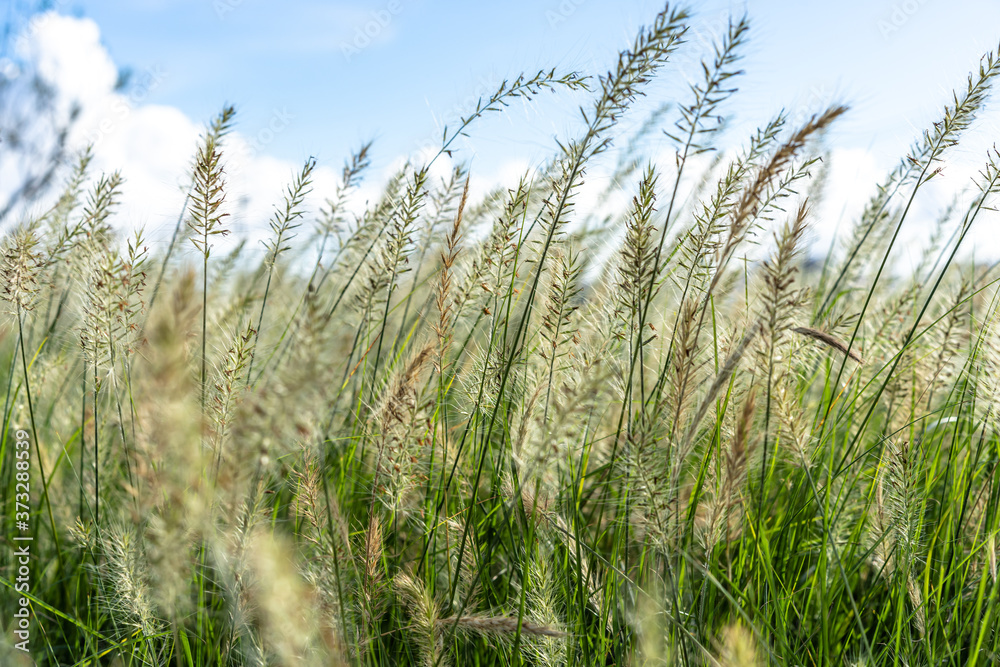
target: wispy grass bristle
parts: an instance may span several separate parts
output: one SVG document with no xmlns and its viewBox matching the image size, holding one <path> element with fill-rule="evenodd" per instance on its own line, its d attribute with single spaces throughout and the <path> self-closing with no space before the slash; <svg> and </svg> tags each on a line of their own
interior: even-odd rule
<svg viewBox="0 0 1000 667">
<path fill-rule="evenodd" d="M 48 207 L 8 228 L 0 242 L 0 370 L 7 379 L 0 450 L 1 521 L 13 548 L 31 543 L 31 586 L 22 592 L 15 549 L 0 551 L 0 664 L 22 665 L 15 642 L 21 594 L 29 604 L 33 665 L 346 665 L 725 665 L 988 665 L 1000 654 L 1000 475 L 1000 267 L 966 248 L 1000 195 L 1000 153 L 988 150 L 973 186 L 938 212 L 926 247 L 901 249 L 900 230 L 926 216 L 929 179 L 951 179 L 943 165 L 984 109 L 1000 65 L 992 52 L 884 178 L 836 209 L 859 211 L 823 254 L 809 230 L 835 228 L 829 206 L 845 105 L 776 112 L 745 137 L 733 136 L 729 115 L 741 111 L 742 58 L 755 37 L 748 18 L 733 18 L 702 54 L 687 10 L 668 3 L 599 76 L 545 69 L 504 80 L 441 131 L 440 143 L 361 187 L 385 157 L 364 142 L 332 173 L 323 161 L 308 157 L 285 185 L 256 254 L 233 220 L 226 162 L 236 111 L 226 105 L 204 131 L 190 166 L 188 194 L 169 244 L 153 245 L 121 215 L 126 173 L 95 174 L 97 149 L 80 151 Z M 543 91 L 583 99 L 575 125 L 532 170 L 511 181 L 482 184 L 468 167 L 481 122 L 516 101 L 538 105 Z M 656 77 L 673 78 L 677 53 L 702 56 L 686 87 L 655 86 Z"/>
</svg>

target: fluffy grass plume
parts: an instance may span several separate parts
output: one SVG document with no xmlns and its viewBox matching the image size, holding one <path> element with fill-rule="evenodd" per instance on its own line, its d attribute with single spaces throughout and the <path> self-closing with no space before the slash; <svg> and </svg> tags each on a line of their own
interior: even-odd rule
<svg viewBox="0 0 1000 667">
<path fill-rule="evenodd" d="M 229 106 L 210 122 L 192 159 L 189 195 L 169 247 L 152 254 L 116 212 L 126 174 L 92 174 L 91 151 L 80 154 L 52 208 L 7 230 L 0 244 L 0 371 L 6 379 L 0 458 L 0 520 L 8 537 L 27 516 L 34 567 L 29 590 L 15 593 L 19 566 L 12 547 L 0 551 L 0 664 L 26 664 L 12 621 L 22 595 L 31 605 L 32 659 L 38 665 L 426 665 L 991 665 L 1000 660 L 1000 583 L 997 572 L 1000 435 L 1000 269 L 962 252 L 969 231 L 993 213 L 1000 184 L 999 154 L 985 151 L 975 190 L 945 211 L 925 258 L 910 275 L 897 270 L 900 228 L 985 104 L 1000 64 L 991 52 L 882 183 L 873 183 L 861 214 L 818 262 L 809 229 L 823 224 L 821 161 L 847 108 L 841 104 L 775 116 L 730 150 L 716 150 L 718 131 L 739 109 L 740 59 L 755 37 L 747 17 L 734 19 L 674 101 L 622 131 L 622 122 L 678 52 L 691 52 L 688 11 L 668 5 L 597 78 L 548 70 L 506 81 L 443 134 L 438 152 L 400 168 L 356 216 L 357 195 L 376 148 L 366 143 L 346 159 L 337 187 L 312 208 L 314 158 L 291 175 L 259 256 L 228 236 L 226 138 L 236 118 Z M 476 197 L 457 137 L 475 140 L 478 121 L 518 99 L 538 105 L 544 91 L 584 98 L 578 132 L 559 138 L 545 167 Z M 585 176 L 609 163 L 631 203 L 608 216 L 581 204 Z M 642 146 L 660 130 L 674 149 L 666 163 L 651 161 Z"/>
</svg>

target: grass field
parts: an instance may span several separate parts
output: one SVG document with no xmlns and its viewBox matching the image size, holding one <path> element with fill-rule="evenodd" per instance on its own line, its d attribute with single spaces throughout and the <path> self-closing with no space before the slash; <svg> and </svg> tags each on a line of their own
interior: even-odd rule
<svg viewBox="0 0 1000 667">
<path fill-rule="evenodd" d="M 227 107 L 206 128 L 190 174 L 190 195 L 167 250 L 151 255 L 140 234 L 125 236 L 115 215 L 124 174 L 94 174 L 84 151 L 55 206 L 2 237 L 0 375 L 4 379 L 0 574 L 3 665 L 988 665 L 997 663 L 1000 346 L 998 270 L 961 252 L 970 228 L 989 221 L 1000 185 L 1000 155 L 981 147 L 983 166 L 969 204 L 949 209 L 913 271 L 897 269 L 898 237 L 923 189 L 986 102 L 1000 64 L 990 53 L 882 183 L 872 184 L 863 212 L 819 261 L 807 261 L 812 202 L 822 195 L 827 131 L 850 111 L 840 106 L 775 117 L 734 150 L 712 152 L 720 117 L 738 111 L 739 62 L 749 33 L 746 20 L 734 19 L 685 97 L 643 132 L 669 132 L 677 156 L 661 166 L 633 160 L 617 122 L 684 42 L 688 15 L 670 6 L 648 24 L 602 78 L 546 70 L 507 82 L 445 134 L 438 155 L 402 167 L 360 217 L 349 212 L 374 150 L 367 144 L 346 160 L 340 185 L 319 211 L 306 208 L 315 162 L 306 162 L 275 209 L 266 249 L 254 256 L 246 244 L 227 244 L 227 137 L 236 119 Z M 442 180 L 432 169 L 481 118 L 549 90 L 589 90 L 579 135 L 563 139 L 543 169 L 476 199 L 468 198 L 468 169 L 460 163 Z M 626 210 L 606 220 L 575 204 L 589 165 L 614 152 L 620 157 L 613 181 L 635 196 Z"/>
</svg>

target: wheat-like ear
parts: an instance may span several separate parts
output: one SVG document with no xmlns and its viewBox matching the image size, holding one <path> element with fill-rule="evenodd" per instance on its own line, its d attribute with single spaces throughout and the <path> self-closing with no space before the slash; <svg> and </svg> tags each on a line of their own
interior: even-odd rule
<svg viewBox="0 0 1000 667">
<path fill-rule="evenodd" d="M 953 93 L 953 102 L 945 106 L 941 120 L 933 124 L 933 129 L 925 130 L 920 140 L 914 144 L 905 160 L 915 168 L 911 171 L 918 186 L 936 176 L 941 170 L 930 171 L 933 166 L 938 163 L 946 150 L 956 145 L 961 134 L 969 128 L 984 105 L 993 87 L 994 79 L 1000 72 L 1000 58 L 996 51 L 990 51 L 981 58 L 977 72 L 969 73 L 966 88 L 961 94 Z"/>
<path fill-rule="evenodd" d="M 139 634 L 143 640 L 146 661 L 154 662 L 159 658 L 155 639 L 162 625 L 155 612 L 148 577 L 148 570 L 139 537 L 132 527 L 116 522 L 111 522 L 99 539 L 102 552 L 106 559 L 107 569 L 97 568 L 97 575 L 106 579 L 110 590 L 108 602 L 112 613 L 116 619 Z M 123 640 L 134 633 L 123 633 Z"/>
<path fill-rule="evenodd" d="M 368 400 L 372 399 L 378 383 L 376 378 L 379 371 L 393 297 L 400 284 L 400 277 L 410 270 L 409 259 L 414 250 L 414 236 L 427 194 L 426 184 L 429 173 L 427 167 L 413 170 L 411 181 L 401 197 L 391 199 L 384 213 L 387 217 L 384 229 L 384 239 L 360 291 L 355 297 L 361 317 L 358 327 L 359 331 L 375 337 L 370 340 L 372 347 L 370 365 L 372 369 L 371 394 Z"/>
<path fill-rule="evenodd" d="M 818 312 L 825 314 L 842 286 L 858 273 L 861 268 L 856 264 L 862 249 L 873 235 L 882 232 L 888 235 L 894 222 L 896 228 L 892 236 L 893 242 L 902 224 L 902 215 L 893 220 L 889 213 L 889 207 L 894 197 L 904 185 L 913 183 L 910 202 L 920 187 L 943 171 L 939 165 L 946 151 L 956 145 L 962 134 L 969 128 L 984 105 L 991 91 L 995 78 L 1000 72 L 1000 58 L 992 50 L 982 57 L 978 70 L 968 76 L 966 88 L 961 94 L 953 92 L 953 102 L 944 108 L 941 119 L 933 124 L 933 129 L 925 130 L 907 154 L 879 187 L 860 217 L 851 234 L 847 253 L 834 281 L 831 285 Z"/>
<path fill-rule="evenodd" d="M 256 612 L 256 622 L 263 648 L 270 657 L 269 664 L 317 666 L 322 663 L 315 650 L 318 633 L 312 592 L 299 577 L 292 546 L 271 530 L 259 529 L 251 536 L 252 543 L 248 553 L 248 561 L 253 583 L 248 587 Z"/>
<path fill-rule="evenodd" d="M 80 203 L 84 190 L 84 185 L 93 157 L 92 146 L 88 145 L 79 153 L 71 175 L 57 201 L 43 216 L 48 228 L 46 248 L 46 265 L 53 264 L 65 258 L 80 242 L 85 232 L 86 216 L 81 216 L 72 225 L 69 220 Z"/>
<path fill-rule="evenodd" d="M 582 138 L 561 146 L 562 154 L 554 169 L 550 184 L 551 194 L 545 203 L 545 210 L 542 220 L 545 237 L 540 253 L 538 270 L 534 279 L 528 301 L 530 307 L 549 248 L 565 224 L 573 207 L 573 200 L 582 178 L 584 167 L 591 159 L 607 150 L 611 146 L 612 138 L 608 134 L 638 95 L 644 95 L 644 88 L 682 42 L 687 29 L 688 13 L 684 10 L 672 9 L 668 3 L 651 24 L 640 31 L 631 48 L 621 51 L 615 69 L 600 78 L 601 94 L 591 110 L 579 110 L 588 128 Z"/>
<path fill-rule="evenodd" d="M 501 296 L 503 287 L 511 274 L 520 249 L 521 224 L 526 214 L 532 183 L 526 174 L 520 178 L 517 188 L 507 191 L 500 215 L 495 220 L 488 238 L 481 244 L 476 257 L 472 261 L 459 287 L 455 298 L 454 317 L 456 321 L 461 319 L 470 305 L 481 304 L 483 295 Z"/>
<path fill-rule="evenodd" d="M 765 341 L 769 350 L 779 346 L 789 326 L 788 322 L 797 307 L 801 306 L 807 293 L 792 289 L 798 269 L 794 261 L 802 251 L 803 238 L 807 229 L 806 223 L 809 213 L 806 203 L 803 203 L 792 219 L 788 220 L 775 236 L 776 247 L 772 256 L 763 265 L 764 282 L 763 307 L 763 323 L 765 330 Z"/>
<path fill-rule="evenodd" d="M 848 345 L 838 338 L 826 332 L 809 327 L 793 327 L 791 331 L 818 341 L 831 348 L 836 350 L 852 359 L 860 364 L 864 364 L 864 359 L 854 350 L 850 349 Z"/>
<path fill-rule="evenodd" d="M 229 230 L 222 226 L 223 219 L 229 215 L 220 210 L 225 199 L 224 186 L 224 171 L 222 161 L 222 139 L 231 127 L 235 113 L 234 107 L 225 108 L 214 120 L 203 138 L 195 159 L 193 178 L 193 194 L 189 210 L 188 227 L 191 233 L 190 241 L 206 260 L 210 254 L 212 237 L 228 235 Z"/>
<path fill-rule="evenodd" d="M 718 651 L 718 667 L 758 667 L 765 664 L 760 658 L 754 634 L 739 624 L 735 624 L 726 627 L 717 641 Z"/>
<path fill-rule="evenodd" d="M 215 394 L 213 402 L 213 429 L 212 448 L 215 453 L 215 476 L 217 477 L 225 445 L 234 416 L 234 409 L 240 398 L 241 386 L 245 384 L 244 380 L 249 377 L 249 366 L 253 347 L 257 338 L 257 332 L 247 323 L 235 336 L 225 355 L 218 379 L 215 384 Z"/>
<path fill-rule="evenodd" d="M 442 628 L 438 621 L 438 606 L 423 581 L 409 572 L 404 571 L 396 575 L 393 581 L 393 588 L 408 610 L 411 625 L 409 635 L 413 638 L 422 663 L 426 667 L 432 667 L 443 664 L 449 664 L 442 655 L 444 646 L 441 635 Z"/>
<path fill-rule="evenodd" d="M 115 171 L 109 175 L 101 175 L 88 197 L 83 209 L 83 219 L 82 224 L 86 240 L 92 249 L 108 247 L 113 234 L 112 229 L 108 221 L 118 204 L 124 180 L 119 172 Z"/>
<path fill-rule="evenodd" d="M 549 411 L 556 375 L 566 364 L 564 357 L 572 354 L 574 344 L 579 340 L 574 314 L 579 307 L 578 298 L 582 290 L 581 284 L 581 275 L 583 268 L 579 254 L 569 249 L 559 252 L 552 276 L 544 306 L 540 332 L 544 340 L 539 353 L 548 366 L 542 424 L 548 423 Z M 562 362 L 561 366 L 557 366 L 557 360 Z"/>
<path fill-rule="evenodd" d="M 434 331 L 437 338 L 437 344 L 435 360 L 435 373 L 442 374 L 445 369 L 444 359 L 450 346 L 455 323 L 456 298 L 452 293 L 455 264 L 459 254 L 462 238 L 462 219 L 468 199 L 470 176 L 467 175 L 457 210 L 454 216 L 452 225 L 446 237 L 445 246 L 441 253 L 441 268 L 435 295 L 435 302 L 438 318 Z"/>
<path fill-rule="evenodd" d="M 658 271 L 656 249 L 653 244 L 656 227 L 653 221 L 657 175 L 653 166 L 649 164 L 639 186 L 639 192 L 633 199 L 625 225 L 625 239 L 621 248 L 616 289 L 616 313 L 623 323 L 632 347 L 639 345 L 645 332 L 640 331 L 643 309 L 648 301 L 652 299 Z M 641 340 L 631 342 L 637 331 Z M 626 338 L 626 333 L 616 332 L 617 337 Z"/>
<path fill-rule="evenodd" d="M 256 328 L 256 338 L 249 352 L 249 360 L 245 384 L 250 386 L 256 351 L 263 325 L 265 310 L 268 302 L 274 271 L 279 255 L 291 248 L 287 245 L 294 237 L 294 230 L 301 226 L 298 220 L 303 214 L 302 206 L 305 198 L 311 191 L 313 172 L 316 166 L 316 160 L 311 157 L 306 161 L 301 170 L 295 177 L 292 184 L 288 186 L 284 198 L 284 208 L 276 210 L 269 224 L 273 233 L 273 237 L 263 242 L 267 252 L 264 261 L 267 275 Z"/>
<path fill-rule="evenodd" d="M 363 551 L 359 556 L 361 560 L 361 579 L 360 594 L 356 597 L 361 617 L 361 633 L 365 639 L 358 647 L 358 654 L 362 659 L 371 649 L 371 644 L 377 641 L 377 625 L 385 611 L 385 587 L 383 579 L 383 567 L 382 562 L 384 546 L 381 521 L 373 507 L 369 514 L 367 529 L 364 533 Z"/>
<path fill-rule="evenodd" d="M 528 586 L 525 609 L 525 615 L 537 628 L 545 628 L 549 632 L 532 635 L 529 631 L 526 637 L 520 638 L 521 649 L 534 664 L 546 667 L 559 667 L 567 663 L 567 639 L 569 635 L 563 629 L 559 614 L 556 598 L 557 585 L 553 577 L 552 554 L 550 546 L 542 546 L 528 565 L 528 575 L 524 585 Z"/>
<path fill-rule="evenodd" d="M 669 380 L 666 394 L 670 408 L 670 433 L 679 433 L 687 419 L 687 413 L 693 400 L 694 388 L 698 385 L 694 377 L 702 371 L 702 364 L 698 357 L 700 348 L 697 315 L 700 307 L 696 300 L 689 298 L 679 307 L 679 322 L 673 334 L 673 355 L 670 359 Z"/>
<path fill-rule="evenodd" d="M 752 135 L 747 148 L 731 161 L 718 181 L 708 201 L 700 202 L 692 213 L 693 220 L 679 233 L 674 250 L 668 256 L 674 256 L 681 273 L 675 268 L 669 275 L 681 292 L 681 302 L 693 291 L 701 293 L 706 290 L 718 265 L 718 253 L 725 239 L 726 223 L 748 179 L 758 167 L 758 163 L 777 140 L 786 122 L 785 114 L 779 114 Z"/>
<path fill-rule="evenodd" d="M 714 46 L 714 58 L 710 64 L 702 60 L 703 82 L 690 86 L 693 97 L 690 103 L 680 106 L 681 117 L 675 124 L 675 132 L 663 131 L 677 146 L 676 159 L 676 175 L 665 214 L 659 241 L 653 256 L 653 267 L 642 310 L 643 325 L 654 296 L 654 283 L 667 261 L 662 258 L 668 232 L 678 216 L 675 211 L 678 201 L 678 192 L 689 158 L 714 149 L 712 139 L 715 132 L 723 127 L 724 119 L 718 110 L 719 106 L 735 93 L 736 89 L 728 86 L 731 79 L 743 73 L 735 68 L 749 28 L 748 18 L 744 16 L 736 24 L 730 19 L 727 32 L 721 43 Z M 724 217 L 729 211 L 718 206 L 736 194 L 736 186 L 742 178 L 745 166 L 738 158 L 730 167 L 726 179 L 719 182 L 714 213 L 709 213 L 709 207 L 703 207 L 702 216 L 696 217 L 693 255 L 688 256 L 690 271 L 681 301 L 685 298 L 696 265 L 701 263 L 708 252 L 718 219 Z M 685 233 L 679 234 L 679 243 L 686 248 Z M 713 170 L 705 171 L 703 185 Z M 718 121 L 712 126 L 713 119 Z"/>
<path fill-rule="evenodd" d="M 415 433 L 423 426 L 417 416 L 420 378 L 425 368 L 432 358 L 434 343 L 428 343 L 417 351 L 403 370 L 393 378 L 373 416 L 378 446 L 375 456 L 375 473 L 372 484 L 372 503 L 379 499 L 394 510 L 398 508 L 404 494 L 414 485 L 418 469 L 421 464 L 422 453 L 414 450 Z"/>
<path fill-rule="evenodd" d="M 370 165 L 370 158 L 369 153 L 373 142 L 366 142 L 345 163 L 341 173 L 341 178 L 333 197 L 326 199 L 324 205 L 320 207 L 316 230 L 322 238 L 317 261 L 317 266 L 310 281 L 314 278 L 319 265 L 322 261 L 327 242 L 330 237 L 335 237 L 342 248 L 345 219 L 345 208 L 348 196 L 355 190 L 363 174 Z"/>
<path fill-rule="evenodd" d="M 764 290 L 761 316 L 763 327 L 762 343 L 758 355 L 759 368 L 766 382 L 766 401 L 760 481 L 762 489 L 766 478 L 771 433 L 772 399 L 783 390 L 785 376 L 792 364 L 785 353 L 787 346 L 786 335 L 796 310 L 802 307 L 808 293 L 804 290 L 793 289 L 795 275 L 798 271 L 795 261 L 800 251 L 808 214 L 807 202 L 803 202 L 794 216 L 786 222 L 775 236 L 776 247 L 771 257 L 763 266 Z M 807 460 L 804 443 L 798 443 L 797 451 L 803 461 Z M 844 111 L 840 108 L 834 108 L 830 113 L 833 119 Z M 790 399 L 785 405 L 791 410 L 795 409 Z M 807 127 L 815 122 L 811 120 Z"/>
<path fill-rule="evenodd" d="M 9 304 L 11 312 L 19 318 L 34 307 L 39 292 L 43 257 L 37 250 L 39 241 L 34 231 L 25 227 L 15 231 L 4 239 L 3 253 L 0 265 L 0 282 L 2 289 L 1 297 Z"/>
<path fill-rule="evenodd" d="M 919 542 L 922 530 L 920 487 L 917 477 L 915 449 L 908 443 L 887 440 L 884 444 L 874 491 L 874 516 L 870 518 L 873 527 L 869 530 L 869 539 L 872 544 L 872 554 L 875 567 L 889 580 L 899 581 L 906 587 L 907 593 L 914 608 L 914 621 L 919 633 L 923 635 L 926 622 L 925 611 L 918 587 L 914 579 L 914 560 L 919 552 Z"/>
<path fill-rule="evenodd" d="M 723 365 L 702 401 L 698 410 L 689 425 L 679 450 L 678 459 L 683 461 L 690 452 L 698 427 L 722 388 L 730 379 L 737 368 L 744 354 L 761 329 L 762 323 L 758 320 L 750 328 L 726 359 Z"/>
<path fill-rule="evenodd" d="M 227 604 L 229 635 L 225 648 L 225 658 L 241 651 L 247 657 L 258 659 L 264 652 L 259 632 L 256 627 L 257 603 L 253 595 L 254 575 L 252 564 L 252 553 L 261 524 L 267 519 L 263 485 L 257 484 L 239 504 L 231 507 L 229 512 L 222 513 L 210 542 L 215 562 L 214 571 Z"/>
<path fill-rule="evenodd" d="M 324 494 L 321 477 L 324 473 L 316 459 L 311 454 L 306 457 L 301 471 L 297 473 L 296 498 L 297 510 L 305 520 L 301 534 L 304 541 L 306 557 L 303 563 L 303 574 L 316 591 L 319 601 L 320 620 L 326 641 L 335 652 L 342 654 L 355 638 L 354 620 L 348 618 L 351 611 L 350 599 L 354 588 L 360 580 L 347 524 L 336 496 Z"/>
<path fill-rule="evenodd" d="M 194 291 L 195 277 L 193 271 L 180 275 L 170 295 L 170 301 L 151 315 L 147 328 L 148 341 L 134 371 L 139 378 L 133 391 L 144 399 L 136 405 L 138 422 L 137 463 L 137 522 L 142 522 L 144 549 L 149 561 L 152 590 L 159 607 L 167 618 L 176 619 L 188 610 L 191 560 L 190 548 L 195 535 L 207 529 L 211 497 L 205 493 L 204 476 L 212 464 L 198 441 L 202 431 L 201 416 L 197 408 L 188 340 L 196 325 L 198 306 Z"/>
<path fill-rule="evenodd" d="M 752 431 L 756 407 L 756 394 L 755 390 L 750 390 L 743 403 L 732 444 L 726 456 L 725 463 L 726 478 L 720 495 L 727 515 L 725 523 L 727 544 L 730 537 L 730 526 L 732 522 L 732 517 L 730 513 L 735 506 L 740 503 L 741 493 L 741 488 L 745 483 L 749 461 L 756 447 L 759 438 Z"/>
<path fill-rule="evenodd" d="M 812 117 L 793 133 L 791 137 L 778 147 L 764 165 L 758 168 L 755 176 L 745 188 L 742 195 L 733 208 L 725 235 L 725 240 L 719 252 L 718 267 L 706 294 L 712 294 L 722 275 L 721 269 L 727 265 L 736 249 L 745 240 L 755 221 L 776 205 L 776 200 L 786 194 L 792 183 L 808 174 L 809 161 L 797 170 L 792 168 L 793 162 L 811 138 L 815 135 L 824 131 L 849 109 L 845 106 L 835 105 Z M 800 214 L 804 219 L 804 209 L 800 209 Z"/>
<path fill-rule="evenodd" d="M 224 187 L 224 172 L 222 162 L 221 141 L 231 128 L 235 112 L 233 106 L 226 106 L 212 122 L 199 147 L 194 166 L 192 194 L 189 210 L 188 227 L 191 234 L 190 241 L 202 256 L 202 285 L 201 408 L 204 413 L 206 404 L 207 352 L 208 267 L 213 237 L 228 235 L 229 231 L 222 223 L 227 214 L 221 210 L 225 198 Z"/>
<path fill-rule="evenodd" d="M 524 620 L 519 624 L 517 617 L 505 616 L 493 616 L 471 615 L 472 616 L 451 617 L 439 619 L 438 623 L 443 626 L 454 625 L 457 630 L 471 634 L 488 636 L 500 641 L 511 642 L 515 639 L 513 635 L 519 631 L 524 635 L 539 637 L 561 638 L 566 636 L 565 632 L 553 626 L 542 625 Z"/>
<path fill-rule="evenodd" d="M 586 164 L 611 146 L 612 138 L 608 133 L 628 109 L 636 97 L 644 94 L 643 88 L 679 46 L 687 29 L 686 22 L 688 15 L 684 10 L 672 9 L 668 3 L 656 17 L 652 25 L 641 29 L 631 48 L 620 52 L 617 67 L 599 80 L 602 92 L 591 111 L 580 109 L 587 128 L 582 138 L 561 146 L 561 155 L 554 167 L 548 186 L 551 193 L 545 200 L 543 214 L 540 219 L 544 236 L 538 254 L 537 265 L 527 296 L 522 316 L 516 327 L 507 366 L 512 366 L 516 355 L 520 353 L 521 339 L 526 333 L 534 307 L 534 301 L 550 249 L 559 236 L 570 215 Z"/>
<path fill-rule="evenodd" d="M 428 171 L 424 168 L 415 170 L 405 193 L 399 201 L 393 203 L 393 209 L 386 233 L 386 241 L 377 259 L 378 292 L 384 290 L 386 294 L 377 294 L 389 301 L 392 293 L 398 286 L 397 281 L 400 276 L 410 270 L 408 266 L 409 257 L 414 247 L 413 235 L 416 231 L 418 218 L 424 205 L 427 194 L 426 186 Z"/>
<path fill-rule="evenodd" d="M 300 171 L 295 175 L 292 183 L 285 188 L 283 207 L 277 207 L 269 223 L 273 236 L 262 242 L 266 250 L 265 263 L 269 270 L 273 269 L 279 255 L 291 248 L 287 245 L 295 236 L 294 231 L 302 225 L 299 221 L 304 212 L 302 207 L 305 199 L 312 190 L 313 173 L 317 164 L 315 158 L 310 157 L 306 161 Z"/>
<path fill-rule="evenodd" d="M 744 73 L 734 67 L 741 57 L 740 51 L 747 38 L 750 26 L 748 17 L 744 15 L 736 23 L 730 18 L 727 31 L 721 42 L 713 46 L 714 52 L 711 62 L 702 61 L 703 81 L 690 85 L 694 98 L 691 103 L 680 107 L 681 117 L 675 123 L 675 129 L 672 133 L 664 130 L 665 134 L 681 147 L 678 160 L 681 164 L 690 155 L 696 155 L 713 149 L 707 140 L 722 126 L 723 120 L 718 113 L 718 107 L 736 92 L 735 88 L 726 87 L 731 79 Z M 715 119 L 716 125 L 709 125 Z"/>
</svg>

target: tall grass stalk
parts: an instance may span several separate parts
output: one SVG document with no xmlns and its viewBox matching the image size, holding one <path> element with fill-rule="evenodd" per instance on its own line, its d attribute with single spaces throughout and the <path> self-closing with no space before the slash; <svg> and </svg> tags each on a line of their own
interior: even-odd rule
<svg viewBox="0 0 1000 667">
<path fill-rule="evenodd" d="M 91 174 L 94 152 L 80 153 L 54 203 L 0 238 L 0 370 L 7 378 L 0 448 L 0 525 L 17 535 L 18 425 L 31 430 L 32 585 L 19 591 L 17 555 L 0 549 L 0 616 L 13 619 L 21 597 L 32 604 L 32 659 L 39 665 L 642 665 L 987 665 L 1000 656 L 1000 410 L 1000 264 L 966 248 L 1000 194 L 1000 153 L 989 149 L 974 186 L 942 209 L 912 271 L 899 261 L 904 230 L 927 213 L 931 178 L 952 185 L 944 165 L 985 107 L 1000 64 L 990 53 L 903 159 L 862 197 L 860 212 L 826 249 L 817 248 L 810 230 L 831 225 L 823 198 L 846 104 L 778 111 L 744 138 L 721 132 L 742 109 L 740 59 L 756 38 L 747 17 L 732 19 L 703 54 L 688 11 L 667 4 L 599 77 L 546 69 L 507 79 L 441 132 L 440 145 L 397 168 L 365 203 L 358 185 L 376 159 L 368 142 L 349 155 L 327 193 L 324 163 L 309 157 L 277 201 L 261 256 L 250 260 L 246 238 L 225 247 L 228 184 L 223 153 L 236 116 L 229 105 L 207 125 L 184 181 L 191 184 L 170 244 L 151 254 L 118 210 L 125 176 Z M 467 159 L 482 121 L 516 102 L 545 105 L 544 93 L 582 104 L 572 130 L 539 168 L 478 194 Z M 15 626 L 0 624 L 0 664 L 16 664 Z M 651 150 L 661 130 L 670 155 Z M 613 182 L 587 193 L 602 172 Z"/>
</svg>

